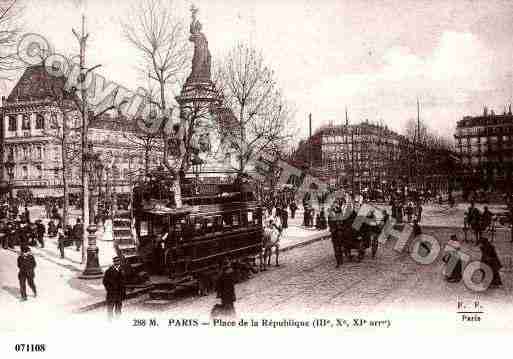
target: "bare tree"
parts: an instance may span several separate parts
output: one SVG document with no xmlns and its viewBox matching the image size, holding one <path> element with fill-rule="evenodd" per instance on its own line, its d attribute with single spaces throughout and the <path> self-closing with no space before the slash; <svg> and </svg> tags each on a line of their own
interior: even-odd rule
<svg viewBox="0 0 513 359">
<path fill-rule="evenodd" d="M 58 113 L 51 113 L 49 122 L 43 132 L 45 136 L 50 137 L 53 141 L 57 142 L 61 150 L 61 166 L 53 169 L 60 171 L 63 188 L 63 226 L 65 229 L 68 223 L 69 205 L 69 180 L 71 180 L 70 172 L 73 167 L 79 165 L 81 157 L 80 135 L 72 126 L 76 126 L 75 121 L 72 120 L 78 114 L 74 103 L 69 94 L 59 91 L 60 89 L 52 87 L 52 92 L 54 96 L 53 103 L 59 111 Z M 73 128 L 73 133 L 70 132 Z"/>
<path fill-rule="evenodd" d="M 154 83 L 159 95 L 153 97 L 151 93 L 148 101 L 158 107 L 160 117 L 166 117 L 166 121 L 170 121 L 171 113 L 167 94 L 172 93 L 177 85 L 182 82 L 185 70 L 188 66 L 190 55 L 182 21 L 175 16 L 171 3 L 161 0 L 143 0 L 132 8 L 130 13 L 122 23 L 124 35 L 127 40 L 138 52 L 142 61 L 138 69 Z M 183 118 L 175 128 L 173 134 L 168 131 L 160 131 L 163 141 L 163 156 L 162 161 L 173 177 L 173 189 L 177 206 L 181 208 L 181 194 L 179 173 L 184 163 L 184 153 L 170 158 L 173 152 L 184 150 L 183 139 L 185 135 L 186 118 Z M 179 145 L 173 147 L 173 143 Z"/>
<path fill-rule="evenodd" d="M 169 91 L 173 92 L 173 87 L 182 82 L 182 77 L 190 59 L 190 52 L 188 51 L 183 22 L 175 16 L 171 2 L 160 0 L 142 0 L 133 6 L 122 22 L 124 37 L 139 53 L 141 62 L 138 67 L 144 78 L 148 78 L 156 83 L 160 98 L 155 102 L 163 112 L 167 107 L 167 99 L 166 95 Z"/>
<path fill-rule="evenodd" d="M 217 68 L 215 76 L 215 84 L 224 100 L 224 104 L 231 109 L 238 118 L 238 126 L 228 126 L 225 130 L 231 138 L 233 146 L 238 154 L 238 171 L 245 171 L 248 164 L 258 153 L 276 150 L 285 144 L 290 137 L 292 110 L 277 85 L 274 73 L 265 63 L 263 56 L 259 51 L 245 44 L 237 44 L 229 53 Z"/>
</svg>

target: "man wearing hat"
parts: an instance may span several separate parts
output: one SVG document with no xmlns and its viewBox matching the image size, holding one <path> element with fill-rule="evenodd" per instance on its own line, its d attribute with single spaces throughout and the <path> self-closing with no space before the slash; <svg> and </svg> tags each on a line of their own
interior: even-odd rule
<svg viewBox="0 0 513 359">
<path fill-rule="evenodd" d="M 496 287 L 502 285 L 502 281 L 500 275 L 500 269 L 502 268 L 502 264 L 496 251 L 495 247 L 491 244 L 487 238 L 481 237 L 479 242 L 481 253 L 481 263 L 488 265 L 492 269 L 493 277 L 489 287 Z"/>
<path fill-rule="evenodd" d="M 103 280 L 103 284 L 106 290 L 106 297 L 108 317 L 110 321 L 113 315 L 113 311 L 118 317 L 121 314 L 122 302 L 125 296 L 125 290 L 124 279 L 123 274 L 121 270 L 121 259 L 118 257 L 113 257 L 113 264 L 105 273 Z"/>
<path fill-rule="evenodd" d="M 217 298 L 221 298 L 221 306 L 217 305 L 217 307 L 221 313 L 226 316 L 235 316 L 235 312 L 234 303 L 236 300 L 234 285 L 235 283 L 234 273 L 230 262 L 228 259 L 223 262 L 222 267 L 222 272 L 217 282 L 216 288 L 217 294 Z"/>
<path fill-rule="evenodd" d="M 26 286 L 27 281 L 30 288 L 31 288 L 35 298 L 37 294 L 36 287 L 34 281 L 36 263 L 35 259 L 30 250 L 29 246 L 23 245 L 25 246 L 21 246 L 21 251 L 20 255 L 17 260 L 17 264 L 19 269 L 18 277 L 20 283 L 21 301 L 27 301 Z"/>
<path fill-rule="evenodd" d="M 460 282 L 462 278 L 462 262 L 460 254 L 460 250 L 461 246 L 456 235 L 452 234 L 450 239 L 448 243 L 448 251 L 441 260 L 445 263 L 444 276 L 446 281 L 453 283 Z"/>
</svg>

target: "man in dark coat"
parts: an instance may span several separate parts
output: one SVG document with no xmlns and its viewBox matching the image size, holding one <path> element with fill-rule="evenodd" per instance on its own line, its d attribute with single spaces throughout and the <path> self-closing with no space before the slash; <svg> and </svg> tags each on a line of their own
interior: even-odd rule
<svg viewBox="0 0 513 359">
<path fill-rule="evenodd" d="M 42 248 L 44 248 L 44 239 L 45 227 L 41 220 L 37 220 L 36 223 L 37 228 L 36 231 L 36 236 L 37 240 Z"/>
<path fill-rule="evenodd" d="M 217 294 L 217 298 L 221 298 L 221 305 L 214 308 L 214 312 L 218 308 L 219 314 L 230 317 L 235 316 L 235 312 L 234 303 L 236 300 L 234 285 L 235 285 L 234 273 L 231 265 L 229 261 L 224 261 L 222 268 L 222 272 L 217 282 L 216 288 Z"/>
<path fill-rule="evenodd" d="M 288 228 L 288 212 L 286 204 L 281 207 L 281 218 L 282 228 L 284 229 Z"/>
<path fill-rule="evenodd" d="M 292 201 L 290 204 L 291 218 L 294 219 L 295 217 L 295 213 L 297 209 L 297 205 L 295 201 Z"/>
<path fill-rule="evenodd" d="M 17 264 L 19 269 L 18 277 L 20 284 L 20 288 L 21 298 L 22 302 L 27 300 L 26 287 L 27 282 L 33 292 L 35 298 L 37 295 L 36 287 L 34 282 L 36 262 L 28 246 L 22 246 L 20 255 L 17 260 Z"/>
<path fill-rule="evenodd" d="M 339 268 L 342 263 L 343 265 L 343 251 L 342 242 L 343 238 L 342 218 L 342 214 L 341 210 L 339 206 L 335 204 L 330 210 L 328 217 L 328 223 L 331 234 L 331 238 L 335 256 L 336 262 L 336 268 Z"/>
<path fill-rule="evenodd" d="M 26 223 L 30 223 L 30 213 L 27 207 L 28 206 L 25 206 L 24 215 L 24 219 Z"/>
<path fill-rule="evenodd" d="M 121 314 L 122 302 L 125 296 L 125 287 L 124 278 L 123 274 L 121 270 L 121 259 L 118 257 L 113 257 L 113 265 L 105 272 L 103 280 L 103 284 L 106 290 L 106 297 L 108 317 L 110 321 L 113 316 L 113 312 L 118 316 Z"/>
<path fill-rule="evenodd" d="M 502 284 L 499 271 L 502 267 L 502 265 L 496 251 L 495 247 L 489 242 L 487 238 L 482 237 L 480 240 L 481 260 L 482 263 L 488 265 L 491 269 L 493 273 L 493 278 L 490 284 L 490 287 L 494 287 L 501 286 Z"/>
<path fill-rule="evenodd" d="M 77 218 L 76 223 L 73 228 L 72 232 L 73 238 L 75 241 L 76 247 L 76 251 L 79 251 L 82 243 L 83 235 L 83 226 L 80 218 Z"/>
</svg>

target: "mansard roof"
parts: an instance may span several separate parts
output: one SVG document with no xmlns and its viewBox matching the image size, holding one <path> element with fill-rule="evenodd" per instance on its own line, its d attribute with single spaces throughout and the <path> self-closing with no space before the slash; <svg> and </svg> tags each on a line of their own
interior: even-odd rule
<svg viewBox="0 0 513 359">
<path fill-rule="evenodd" d="M 57 77 L 50 75 L 42 64 L 40 65 L 30 66 L 26 68 L 23 74 L 16 84 L 7 98 L 5 102 L 12 103 L 16 102 L 54 100 L 57 95 L 61 94 L 65 83 L 65 77 Z"/>
</svg>

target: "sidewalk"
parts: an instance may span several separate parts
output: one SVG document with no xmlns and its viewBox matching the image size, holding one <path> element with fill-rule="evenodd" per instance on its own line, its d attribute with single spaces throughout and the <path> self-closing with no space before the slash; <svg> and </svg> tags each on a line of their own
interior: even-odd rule
<svg viewBox="0 0 513 359">
<path fill-rule="evenodd" d="M 19 251 L 18 247 L 14 250 L 0 250 L 0 304 L 6 314 L 0 324 L 0 330 L 20 330 L 34 327 L 28 320 L 20 320 L 20 311 L 23 311 L 22 318 L 37 317 L 43 324 L 53 322 L 56 317 L 66 318 L 70 313 L 80 311 L 87 308 L 94 308 L 104 305 L 105 293 L 101 279 L 87 280 L 78 278 L 86 266 L 81 263 L 81 252 L 75 250 L 74 246 L 65 248 L 65 259 L 60 258 L 56 238 L 45 238 L 45 248 L 31 248 L 37 262 L 35 283 L 38 288 L 38 298 L 32 298 L 30 289 L 28 289 L 29 299 L 25 302 L 20 302 L 19 287 L 16 262 Z M 281 241 L 281 251 L 286 251 L 318 241 L 329 237 L 329 231 L 319 231 L 292 226 L 287 229 Z M 113 242 L 98 240 L 100 265 L 104 271 L 111 264 L 114 253 Z M 45 316 L 50 317 L 45 321 Z"/>
</svg>

